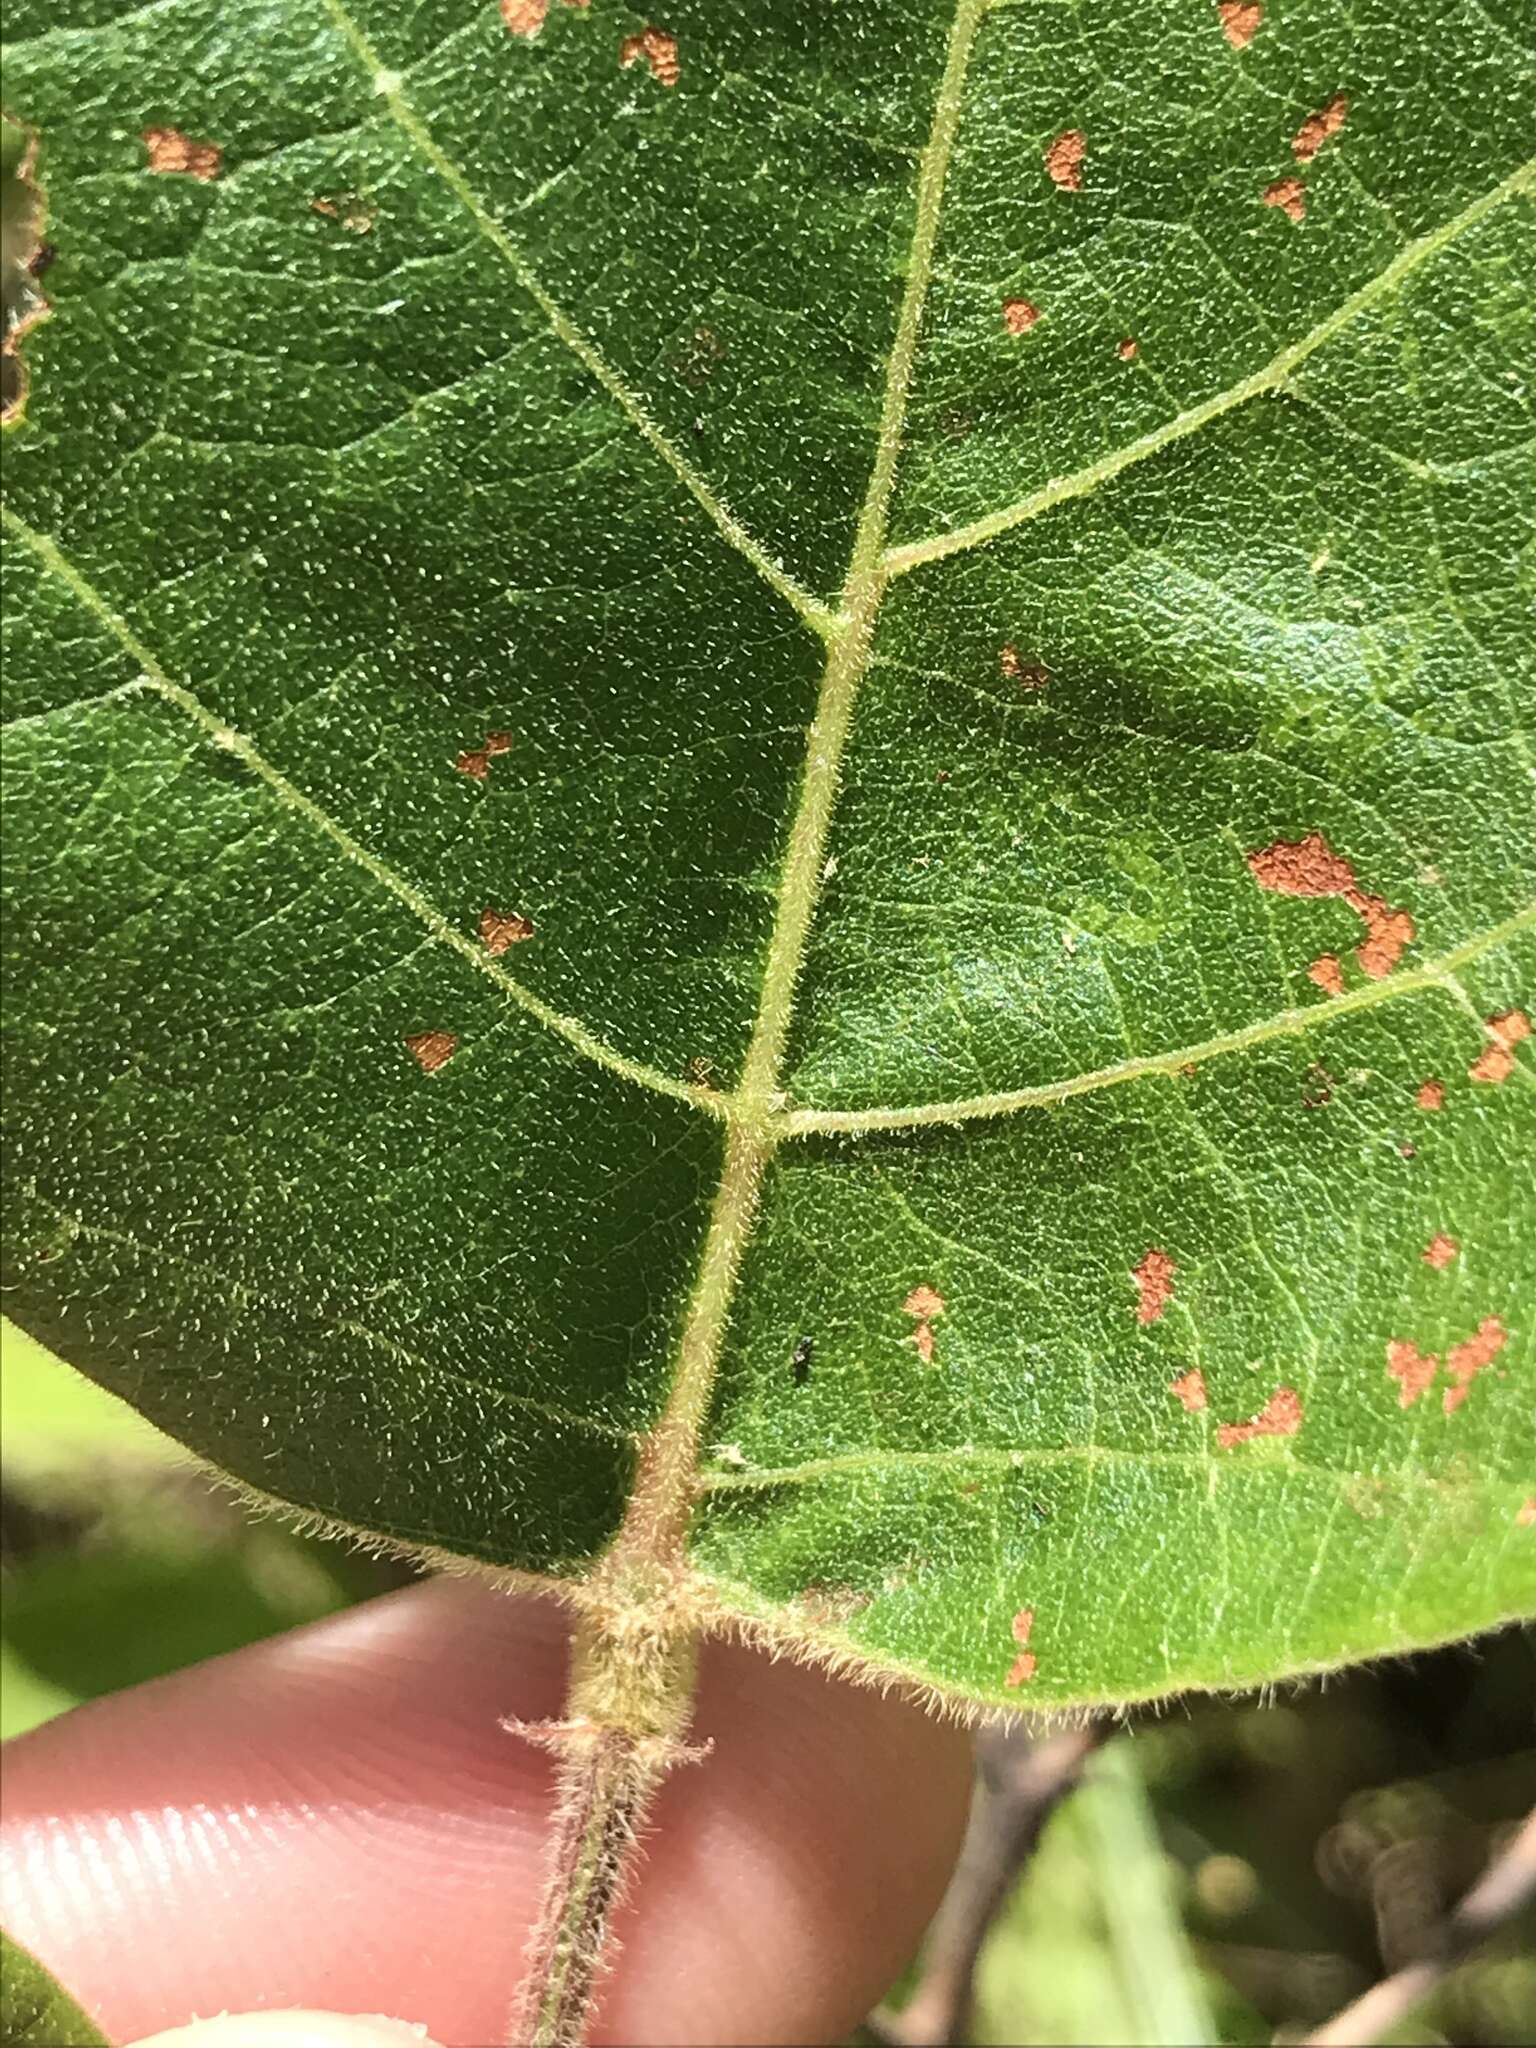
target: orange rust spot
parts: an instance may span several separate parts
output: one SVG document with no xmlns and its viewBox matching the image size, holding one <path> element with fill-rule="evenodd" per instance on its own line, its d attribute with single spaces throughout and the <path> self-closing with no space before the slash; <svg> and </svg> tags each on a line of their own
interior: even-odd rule
<svg viewBox="0 0 1536 2048">
<path fill-rule="evenodd" d="M 1220 1425 L 1216 1433 L 1218 1446 L 1225 1449 L 1262 1437 L 1271 1436 L 1288 1437 L 1296 1434 L 1303 1424 L 1303 1408 L 1300 1398 L 1293 1388 L 1281 1385 L 1271 1396 L 1257 1416 L 1244 1423 Z"/>
<path fill-rule="evenodd" d="M 1459 1255 L 1459 1242 L 1445 1233 L 1437 1233 L 1430 1241 L 1422 1253 L 1423 1261 L 1437 1270 L 1445 1268 Z"/>
<path fill-rule="evenodd" d="M 1483 1318 L 1475 1335 L 1448 1350 L 1445 1362 L 1446 1373 L 1453 1383 L 1443 1394 L 1443 1411 L 1449 1417 L 1466 1400 L 1473 1380 L 1501 1352 L 1508 1340 L 1508 1332 L 1499 1317 Z"/>
<path fill-rule="evenodd" d="M 1045 165 L 1048 175 L 1059 188 L 1071 192 L 1080 191 L 1082 184 L 1082 166 L 1086 153 L 1087 144 L 1084 132 L 1078 129 L 1070 129 L 1061 133 L 1050 143 L 1045 152 Z"/>
<path fill-rule="evenodd" d="M 1506 1080 L 1513 1071 L 1515 1063 L 1512 1054 L 1503 1046 L 1490 1046 L 1468 1069 L 1470 1078 L 1478 1082 L 1496 1085 Z"/>
<path fill-rule="evenodd" d="M 1306 209 L 1306 197 L 1304 183 L 1298 178 L 1291 175 L 1274 180 L 1266 189 L 1263 195 L 1264 204 L 1281 209 L 1294 222 L 1299 224 L 1304 218 Z"/>
<path fill-rule="evenodd" d="M 1005 1687 L 1014 1688 L 1031 1681 L 1038 1667 L 1037 1657 L 1026 1649 L 1034 1623 L 1034 1608 L 1023 1608 L 1016 1613 L 1011 1624 L 1011 1633 L 1021 1652 L 1014 1662 L 1005 1680 Z"/>
<path fill-rule="evenodd" d="M 1160 1319 L 1173 1292 L 1173 1277 L 1177 1269 L 1176 1262 L 1160 1249 L 1151 1247 L 1130 1275 L 1140 1294 L 1135 1317 L 1140 1324 L 1150 1324 Z"/>
<path fill-rule="evenodd" d="M 931 1324 L 921 1321 L 911 1335 L 911 1339 L 922 1362 L 926 1365 L 931 1365 L 934 1357 L 935 1349 L 935 1339 Z"/>
<path fill-rule="evenodd" d="M 1189 1414 L 1203 1412 L 1208 1406 L 1207 1392 L 1202 1370 L 1196 1366 L 1170 1384 L 1169 1390 Z"/>
<path fill-rule="evenodd" d="M 531 938 L 535 931 L 531 921 L 517 913 L 501 913 L 488 906 L 482 911 L 479 922 L 479 934 L 491 954 L 497 956 L 505 953 L 512 944 Z"/>
<path fill-rule="evenodd" d="M 1121 361 L 1133 361 L 1138 355 L 1138 343 L 1132 338 L 1125 338 L 1118 344 L 1117 354 Z"/>
<path fill-rule="evenodd" d="M 1536 1496 L 1531 1496 L 1524 1500 L 1516 1512 L 1515 1519 L 1516 1525 L 1522 1527 L 1536 1526 Z"/>
<path fill-rule="evenodd" d="M 1341 129 L 1347 117 L 1350 102 L 1343 93 L 1336 95 L 1321 109 L 1309 116 L 1293 138 L 1291 146 L 1294 155 L 1299 162 L 1310 162 L 1316 157 L 1323 145 Z"/>
<path fill-rule="evenodd" d="M 1421 1111 L 1437 1112 L 1443 1108 L 1446 1092 L 1443 1084 L 1436 1079 L 1431 1078 L 1422 1083 L 1416 1094 L 1416 1105 Z"/>
<path fill-rule="evenodd" d="M 530 40 L 539 33 L 547 16 L 549 0 L 500 0 L 500 10 L 504 23 L 512 34 Z M 565 0 L 566 5 L 577 8 L 586 8 L 591 0 Z"/>
<path fill-rule="evenodd" d="M 200 181 L 209 182 L 218 176 L 222 163 L 222 148 L 210 142 L 197 142 L 172 127 L 150 127 L 141 131 L 147 154 L 147 168 L 153 173 L 188 175 Z"/>
<path fill-rule="evenodd" d="M 1003 320 L 1008 333 L 1016 336 L 1026 334 L 1040 319 L 1040 311 L 1032 302 L 1019 298 L 1005 300 L 1002 308 Z"/>
<path fill-rule="evenodd" d="M 903 1311 L 909 1315 L 926 1319 L 943 1314 L 946 1309 L 946 1301 L 936 1290 L 924 1283 L 911 1290 L 903 1305 Z"/>
<path fill-rule="evenodd" d="M 457 1048 L 458 1040 L 454 1034 L 439 1030 L 429 1030 L 422 1033 L 407 1035 L 403 1041 L 424 1072 L 430 1074 L 436 1072 L 450 1060 Z"/>
<path fill-rule="evenodd" d="M 655 79 L 662 85 L 669 88 L 677 84 L 680 74 L 677 39 L 656 26 L 648 26 L 639 34 L 625 38 L 620 51 L 620 66 L 627 69 L 643 57 Z"/>
<path fill-rule="evenodd" d="M 1493 1042 L 1469 1068 L 1470 1077 L 1480 1082 L 1501 1084 L 1515 1068 L 1513 1048 L 1529 1036 L 1532 1028 L 1528 1016 L 1522 1011 L 1514 1009 L 1486 1018 L 1485 1026 Z"/>
<path fill-rule="evenodd" d="M 1322 833 L 1313 832 L 1294 842 L 1280 840 L 1246 855 L 1247 864 L 1260 887 L 1276 893 L 1301 897 L 1341 897 L 1364 923 L 1367 933 L 1354 955 L 1363 972 L 1372 979 L 1386 978 L 1416 934 L 1411 914 L 1390 909 L 1383 898 L 1361 890 L 1351 863 L 1334 852 Z M 1331 994 L 1342 993 L 1342 979 L 1337 989 L 1325 976 L 1340 967 L 1336 956 L 1324 955 L 1309 968 L 1309 977 Z"/>
<path fill-rule="evenodd" d="M 1438 1369 L 1439 1361 L 1436 1354 L 1422 1354 L 1412 1342 L 1392 1339 L 1386 1346 L 1388 1376 L 1397 1381 L 1399 1388 L 1399 1406 L 1404 1409 L 1411 1407 L 1428 1389 Z"/>
<path fill-rule="evenodd" d="M 484 781 L 487 777 L 491 758 L 509 752 L 514 741 L 510 732 L 498 731 L 488 733 L 481 748 L 465 750 L 458 755 L 455 765 L 459 772 L 473 779 Z"/>
<path fill-rule="evenodd" d="M 1222 0 L 1217 10 L 1225 38 L 1234 49 L 1242 49 L 1250 42 L 1260 26 L 1263 16 L 1263 7 L 1248 0 Z"/>
<path fill-rule="evenodd" d="M 1344 986 L 1341 962 L 1336 954 L 1324 954 L 1312 962 L 1307 969 L 1308 978 L 1328 995 L 1336 996 L 1344 994 Z"/>
<path fill-rule="evenodd" d="M 1347 900 L 1367 924 L 1367 938 L 1356 950 L 1356 958 L 1363 972 L 1372 979 L 1385 979 L 1415 936 L 1415 924 L 1409 912 L 1389 910 L 1382 897 L 1358 896 L 1352 894 Z"/>
<path fill-rule="evenodd" d="M 1049 681 L 1049 672 L 1042 663 L 1025 661 L 1012 643 L 1004 645 L 999 652 L 999 668 L 1003 677 L 1016 683 L 1025 690 L 1034 691 L 1044 689 Z"/>
</svg>

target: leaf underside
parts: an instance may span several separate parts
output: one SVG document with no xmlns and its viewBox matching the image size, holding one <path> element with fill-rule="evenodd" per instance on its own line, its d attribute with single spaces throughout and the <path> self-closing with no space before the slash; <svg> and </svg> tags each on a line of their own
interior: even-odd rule
<svg viewBox="0 0 1536 2048">
<path fill-rule="evenodd" d="M 689 1550 L 720 1611 L 973 1701 L 1053 1705 L 1261 1680 L 1464 1632 L 1536 1606 L 1531 1158 L 1536 835 L 1532 782 L 1532 25 L 1522 0 L 1270 0 L 1260 20 L 1204 4 L 670 4 L 664 18 L 556 3 L 532 36 L 469 0 L 11 0 L 5 104 L 40 134 L 52 316 L 22 339 L 30 395 L 6 447 L 10 1311 L 55 1349 L 250 1485 L 361 1529 L 540 1575 L 579 1577 L 622 1520 L 641 1436 L 666 1409 L 761 991 L 858 522 L 888 575 L 858 691 L 789 1030 L 774 1151 L 726 1320 Z M 870 493 L 883 419 L 903 443 L 888 504 Z"/>
</svg>

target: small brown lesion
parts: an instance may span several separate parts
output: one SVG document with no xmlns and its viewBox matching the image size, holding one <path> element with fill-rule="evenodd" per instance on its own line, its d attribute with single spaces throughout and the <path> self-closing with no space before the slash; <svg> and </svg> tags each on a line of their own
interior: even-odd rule
<svg viewBox="0 0 1536 2048">
<path fill-rule="evenodd" d="M 459 1044 L 455 1034 L 442 1030 L 428 1030 L 419 1033 L 407 1035 L 404 1040 L 406 1047 L 425 1073 L 432 1074 L 440 1070 L 453 1056 Z"/>
<path fill-rule="evenodd" d="M 1044 157 L 1047 174 L 1059 189 L 1074 193 L 1082 190 L 1082 168 L 1087 150 L 1087 140 L 1084 131 L 1074 128 L 1062 132 L 1047 146 Z"/>
<path fill-rule="evenodd" d="M 310 203 L 311 211 L 335 222 L 351 234 L 364 235 L 372 231 L 377 218 L 377 208 L 362 195 L 354 192 L 348 192 L 330 196 L 315 197 Z"/>
<path fill-rule="evenodd" d="M 479 921 L 479 935 L 493 957 L 502 955 L 514 944 L 531 939 L 534 935 L 535 927 L 529 919 L 518 913 L 503 913 L 488 906 L 482 910 Z"/>
<path fill-rule="evenodd" d="M 1203 1373 L 1199 1367 L 1193 1367 L 1170 1384 L 1169 1390 L 1180 1403 L 1187 1413 L 1201 1413 L 1208 1407 L 1208 1397 Z"/>
<path fill-rule="evenodd" d="M 1173 1284 L 1177 1263 L 1162 1249 L 1154 1247 L 1147 1251 L 1130 1276 L 1138 1292 L 1136 1320 L 1146 1326 L 1161 1319 L 1173 1294 Z"/>
<path fill-rule="evenodd" d="M 923 1364 L 931 1366 L 935 1354 L 936 1342 L 932 1326 L 933 1319 L 944 1315 L 947 1305 L 945 1299 L 937 1290 L 926 1284 L 920 1284 L 910 1291 L 903 1304 L 903 1312 L 916 1319 L 916 1325 L 911 1334 L 911 1339 Z"/>
<path fill-rule="evenodd" d="M 1385 899 L 1360 888 L 1352 863 L 1335 852 L 1321 832 L 1312 832 L 1295 841 L 1277 840 L 1246 855 L 1246 862 L 1257 884 L 1266 891 L 1298 897 L 1340 897 L 1357 914 L 1366 931 L 1354 954 L 1361 971 L 1371 979 L 1386 979 L 1417 934 L 1411 913 L 1390 908 Z M 1308 967 L 1309 978 L 1329 995 L 1343 994 L 1342 966 L 1337 955 L 1323 954 Z"/>
<path fill-rule="evenodd" d="M 677 38 L 655 25 L 648 25 L 641 33 L 625 38 L 620 49 L 620 67 L 627 69 L 642 59 L 658 83 L 667 88 L 675 87 L 680 77 L 680 63 Z"/>
<path fill-rule="evenodd" d="M 1289 1437 L 1299 1433 L 1304 1417 L 1303 1404 L 1295 1389 L 1288 1386 L 1279 1386 L 1256 1416 L 1244 1422 L 1221 1425 L 1215 1434 L 1219 1448 L 1227 1449 L 1264 1437 Z"/>
<path fill-rule="evenodd" d="M 1425 1080 L 1416 1091 L 1415 1102 L 1419 1110 L 1432 1113 L 1443 1109 L 1446 1095 L 1444 1083 L 1432 1077 Z"/>
<path fill-rule="evenodd" d="M 500 0 L 500 13 L 509 33 L 524 39 L 531 39 L 537 36 L 544 24 L 548 13 L 549 0 Z M 567 6 L 583 9 L 589 5 L 589 0 L 564 0 Z"/>
<path fill-rule="evenodd" d="M 1450 1265 L 1458 1256 L 1460 1247 L 1457 1240 L 1443 1232 L 1437 1232 L 1424 1248 L 1422 1255 L 1423 1261 L 1434 1269 L 1441 1270 Z"/>
<path fill-rule="evenodd" d="M 1256 0 L 1222 0 L 1217 10 L 1223 33 L 1230 46 L 1241 51 L 1252 39 L 1262 22 L 1264 9 Z"/>
<path fill-rule="evenodd" d="M 487 734 L 481 748 L 462 750 L 455 759 L 456 771 L 468 778 L 482 782 L 488 779 L 491 758 L 507 753 L 514 743 L 511 732 L 495 731 Z"/>
<path fill-rule="evenodd" d="M 1009 298 L 1003 302 L 1002 312 L 1003 322 L 1008 333 L 1015 336 L 1020 336 L 1029 332 L 1040 318 L 1040 309 L 1032 302 L 1023 298 Z"/>
<path fill-rule="evenodd" d="M 1306 193 L 1303 181 L 1291 174 L 1272 181 L 1263 192 L 1263 201 L 1266 206 L 1280 209 L 1293 222 L 1299 224 L 1304 220 L 1306 209 Z"/>
<path fill-rule="evenodd" d="M 1487 1017 L 1485 1026 L 1490 1042 L 1481 1055 L 1468 1068 L 1470 1078 L 1480 1083 L 1498 1085 L 1508 1079 L 1515 1067 L 1514 1047 L 1530 1036 L 1532 1027 L 1526 1014 L 1517 1008 Z"/>
<path fill-rule="evenodd" d="M 1350 103 L 1346 95 L 1339 93 L 1334 95 L 1325 106 L 1309 116 L 1293 138 L 1291 147 L 1297 161 L 1305 163 L 1313 160 L 1327 141 L 1339 132 L 1347 118 Z"/>
<path fill-rule="evenodd" d="M 141 138 L 145 146 L 147 168 L 151 173 L 186 175 L 203 182 L 213 181 L 221 173 L 223 152 L 221 146 L 208 141 L 197 141 L 172 126 L 156 126 L 143 129 Z"/>
<path fill-rule="evenodd" d="M 1013 1616 L 1010 1630 L 1019 1650 L 1004 1681 L 1006 1688 L 1013 1689 L 1032 1681 L 1038 1667 L 1038 1657 L 1027 1648 L 1032 1632 L 1035 1616 L 1034 1608 L 1022 1608 Z"/>
<path fill-rule="evenodd" d="M 1044 690 L 1050 681 L 1049 671 L 1042 663 L 1025 659 L 1014 644 L 1008 642 L 999 649 L 999 670 L 1002 677 L 1026 691 L 1033 692 Z"/>
<path fill-rule="evenodd" d="M 1130 362 L 1137 358 L 1139 351 L 1139 345 L 1134 338 L 1126 337 L 1117 344 L 1117 356 L 1123 362 Z"/>
</svg>

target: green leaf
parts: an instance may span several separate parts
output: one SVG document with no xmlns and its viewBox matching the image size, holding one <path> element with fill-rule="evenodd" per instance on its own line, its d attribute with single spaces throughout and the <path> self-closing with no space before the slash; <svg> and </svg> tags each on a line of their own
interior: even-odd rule
<svg viewBox="0 0 1536 2048">
<path fill-rule="evenodd" d="M 0 1930 L 0 2034 L 14 2048 L 107 2048 L 107 2037 L 98 2030 L 52 1976 L 26 1949 Z"/>
<path fill-rule="evenodd" d="M 510 7 L 334 0 L 14 0 L 7 103 L 41 134 L 53 316 L 24 339 L 33 388 L 8 453 L 12 1312 L 46 1343 L 252 1487 L 389 1538 L 535 1573 L 583 1574 L 623 1525 L 670 1529 L 698 1466 L 687 1556 L 712 1617 L 974 1700 L 1048 1705 L 1246 1683 L 1466 1632 L 1536 1605 L 1530 1390 L 1536 1252 L 1515 1174 L 1530 1154 L 1533 897 L 1530 407 L 1536 378 L 1525 12 L 1511 0 L 1291 0 L 1253 16 L 1198 4 L 723 5 Z"/>
</svg>

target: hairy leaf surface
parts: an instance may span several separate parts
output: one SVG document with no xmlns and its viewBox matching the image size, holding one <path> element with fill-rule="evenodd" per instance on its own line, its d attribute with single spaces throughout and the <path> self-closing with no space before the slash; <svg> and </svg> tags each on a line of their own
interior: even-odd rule
<svg viewBox="0 0 1536 2048">
<path fill-rule="evenodd" d="M 6 106 L 40 134 L 52 316 L 22 338 L 31 390 L 7 445 L 11 1311 L 46 1342 L 252 1486 L 350 1525 L 527 1572 L 580 1575 L 620 1527 L 646 1445 L 690 1387 L 709 1396 L 689 1550 L 716 1612 L 972 1699 L 1056 1704 L 1264 1679 L 1467 1631 L 1536 1605 L 1535 1266 L 1529 1197 L 1536 892 L 1532 624 L 1532 23 L 1516 0 L 922 4 L 683 0 L 656 22 L 617 6 L 380 0 L 12 0 Z M 737 1167 L 744 1145 L 768 1154 L 755 1211 Z"/>
</svg>

